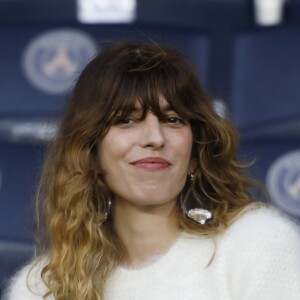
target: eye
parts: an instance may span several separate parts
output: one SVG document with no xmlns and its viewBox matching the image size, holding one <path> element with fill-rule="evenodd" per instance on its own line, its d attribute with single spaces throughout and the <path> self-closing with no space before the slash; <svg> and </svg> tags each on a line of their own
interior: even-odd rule
<svg viewBox="0 0 300 300">
<path fill-rule="evenodd" d="M 179 125 L 187 123 L 185 121 L 185 120 L 179 117 L 175 116 L 170 116 L 167 118 L 167 122 L 170 124 Z"/>
<path fill-rule="evenodd" d="M 113 125 L 130 125 L 134 123 L 135 122 L 132 118 L 126 117 L 122 118 L 118 118 L 114 121 Z"/>
</svg>

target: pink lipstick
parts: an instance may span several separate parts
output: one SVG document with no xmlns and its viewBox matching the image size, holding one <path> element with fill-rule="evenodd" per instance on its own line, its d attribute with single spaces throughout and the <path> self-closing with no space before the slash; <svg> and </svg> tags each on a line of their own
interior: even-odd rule
<svg viewBox="0 0 300 300">
<path fill-rule="evenodd" d="M 134 165 L 136 167 L 147 170 L 163 170 L 169 167 L 171 164 L 170 162 L 160 157 L 148 157 L 135 161 L 131 164 Z"/>
</svg>

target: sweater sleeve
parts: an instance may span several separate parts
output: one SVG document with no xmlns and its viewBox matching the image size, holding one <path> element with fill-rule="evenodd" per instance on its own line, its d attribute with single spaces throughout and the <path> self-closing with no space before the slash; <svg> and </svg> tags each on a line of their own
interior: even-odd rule
<svg viewBox="0 0 300 300">
<path fill-rule="evenodd" d="M 31 263 L 24 267 L 12 278 L 9 286 L 5 294 L 4 300 L 43 300 L 43 295 L 46 290 L 46 288 L 40 276 L 41 264 L 37 264 Z M 50 297 L 49 300 L 53 300 Z"/>
<path fill-rule="evenodd" d="M 300 233 L 298 225 L 291 219 L 272 209 L 263 208 L 256 211 L 249 212 L 238 221 L 229 229 L 231 250 L 228 276 L 232 299 L 237 300 L 280 300 L 284 299 L 295 300 L 300 300 Z"/>
</svg>

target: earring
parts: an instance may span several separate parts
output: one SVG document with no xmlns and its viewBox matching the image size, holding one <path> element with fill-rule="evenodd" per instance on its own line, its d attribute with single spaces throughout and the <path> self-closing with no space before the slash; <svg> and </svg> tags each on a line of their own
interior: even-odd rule
<svg viewBox="0 0 300 300">
<path fill-rule="evenodd" d="M 212 218 L 212 212 L 211 212 L 208 210 L 201 208 L 186 209 L 184 201 L 186 195 L 185 191 L 189 189 L 188 188 L 184 188 L 184 189 L 180 194 L 180 204 L 181 208 L 186 216 L 190 219 L 202 225 L 204 225 L 205 224 L 207 220 Z M 189 177 L 187 184 L 191 184 L 193 182 L 194 178 L 194 174 L 190 174 Z"/>
<path fill-rule="evenodd" d="M 109 197 L 107 202 L 105 206 L 104 213 L 103 211 L 104 218 L 103 223 L 106 221 L 111 211 L 111 207 L 112 203 L 110 197 Z"/>
</svg>

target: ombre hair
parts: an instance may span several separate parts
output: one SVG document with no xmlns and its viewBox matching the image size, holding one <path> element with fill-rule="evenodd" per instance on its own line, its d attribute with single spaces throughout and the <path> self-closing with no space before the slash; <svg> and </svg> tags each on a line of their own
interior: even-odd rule
<svg viewBox="0 0 300 300">
<path fill-rule="evenodd" d="M 137 102 L 141 105 L 144 115 L 150 110 L 159 117 L 163 117 L 158 100 L 163 97 L 178 114 L 190 122 L 193 135 L 192 158 L 195 164 L 195 179 L 189 188 L 186 200 L 192 196 L 199 206 L 207 208 L 213 212 L 213 218 L 204 225 L 200 225 L 178 213 L 178 224 L 184 230 L 205 235 L 213 235 L 223 232 L 228 226 L 251 202 L 249 191 L 251 183 L 244 174 L 246 166 L 238 162 L 236 156 L 239 138 L 230 123 L 215 112 L 211 101 L 201 87 L 197 73 L 183 55 L 171 49 L 152 44 L 137 44 L 123 42 L 104 49 L 88 64 L 79 77 L 70 98 L 57 135 L 48 152 L 38 195 L 38 226 L 41 236 L 41 258 L 47 258 L 42 271 L 42 278 L 49 291 L 45 296 L 53 295 L 56 300 L 103 300 L 103 291 L 106 280 L 122 259 L 124 251 L 113 229 L 110 216 L 104 223 L 104 212 L 109 198 L 113 197 L 105 182 L 97 155 L 97 148 L 117 116 L 129 114 L 136 106 Z"/>
</svg>

